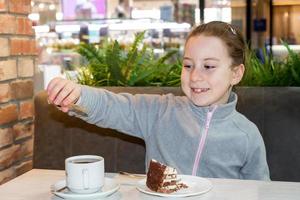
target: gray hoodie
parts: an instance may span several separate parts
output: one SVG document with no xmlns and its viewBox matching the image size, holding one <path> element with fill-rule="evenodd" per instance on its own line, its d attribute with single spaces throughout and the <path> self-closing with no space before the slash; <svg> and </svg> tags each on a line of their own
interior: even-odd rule
<svg viewBox="0 0 300 200">
<path fill-rule="evenodd" d="M 195 106 L 186 96 L 175 96 L 171 94 L 163 95 L 152 95 L 142 94 L 134 95 L 126 93 L 116 94 L 103 89 L 82 86 L 82 91 L 80 100 L 76 103 L 87 110 L 88 117 L 78 116 L 89 123 L 106 128 L 111 128 L 127 134 L 141 138 L 145 141 L 146 147 L 146 158 L 145 163 L 147 167 L 151 158 L 176 168 L 180 174 L 191 174 L 204 177 L 219 178 L 251 179 L 262 180 L 269 180 L 269 171 L 267 163 L 264 143 L 260 133 L 255 124 L 250 121 L 240 113 L 236 111 L 237 95 L 232 92 L 228 103 L 215 108 Z M 76 113 L 70 113 L 72 116 Z"/>
</svg>

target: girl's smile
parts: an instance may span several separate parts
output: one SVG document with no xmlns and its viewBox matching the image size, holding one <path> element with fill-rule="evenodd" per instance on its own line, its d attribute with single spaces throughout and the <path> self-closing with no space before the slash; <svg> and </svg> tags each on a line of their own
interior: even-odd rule
<svg viewBox="0 0 300 200">
<path fill-rule="evenodd" d="M 192 91 L 195 93 L 204 93 L 208 91 L 210 89 L 208 88 L 195 88 L 191 87 Z"/>
</svg>

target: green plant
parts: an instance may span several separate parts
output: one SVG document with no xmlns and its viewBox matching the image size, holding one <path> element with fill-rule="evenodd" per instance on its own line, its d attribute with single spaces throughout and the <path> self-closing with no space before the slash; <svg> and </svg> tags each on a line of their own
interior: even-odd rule
<svg viewBox="0 0 300 200">
<path fill-rule="evenodd" d="M 122 46 L 116 41 L 111 42 L 107 41 L 98 46 L 90 44 L 80 44 L 77 52 L 83 56 L 87 60 L 88 64 L 85 66 L 80 68 L 79 71 L 78 81 L 82 84 L 94 86 L 172 86 L 176 86 L 180 84 L 181 61 L 175 59 L 178 57 L 178 50 L 173 50 L 160 57 L 155 56 L 153 50 L 143 43 L 144 35 L 144 31 L 143 33 L 137 34 L 133 43 L 127 47 Z"/>
<path fill-rule="evenodd" d="M 257 56 L 254 51 L 249 50 L 246 60 L 245 64 L 246 68 L 246 72 L 243 79 L 239 85 L 246 86 L 300 86 L 300 56 L 289 48 L 289 47 L 285 42 L 284 45 L 288 51 L 288 56 L 282 61 L 274 59 L 274 58 L 266 53 L 266 49 L 263 49 L 263 57 L 261 61 Z"/>
<path fill-rule="evenodd" d="M 180 77 L 182 62 L 178 55 L 178 50 L 171 51 L 160 57 L 155 56 L 153 50 L 145 44 L 143 44 L 144 32 L 136 35 L 134 42 L 129 46 L 120 45 L 117 41 L 107 41 L 100 45 L 84 44 L 80 44 L 77 52 L 83 56 L 86 60 L 88 64 L 78 69 L 79 73 L 78 80 L 80 84 L 95 86 L 180 86 Z M 263 49 L 263 55 L 262 60 L 258 58 L 253 50 L 248 50 L 245 64 L 246 68 L 246 72 L 243 79 L 240 84 L 242 86 L 300 86 L 300 56 L 289 48 L 287 44 L 283 43 L 288 51 L 288 56 L 283 60 L 277 60 L 267 53 L 267 49 Z"/>
</svg>

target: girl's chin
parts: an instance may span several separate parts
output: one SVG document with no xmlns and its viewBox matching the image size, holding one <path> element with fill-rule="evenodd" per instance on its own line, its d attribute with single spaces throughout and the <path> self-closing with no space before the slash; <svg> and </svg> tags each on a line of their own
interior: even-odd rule
<svg viewBox="0 0 300 200">
<path fill-rule="evenodd" d="M 195 105 L 199 107 L 205 107 L 210 106 L 210 104 L 202 103 L 193 102 L 194 104 Z"/>
<path fill-rule="evenodd" d="M 206 101 L 205 102 L 200 100 L 194 99 L 192 97 L 192 101 L 194 105 L 201 107 L 203 107 L 211 105 L 211 103 Z"/>
</svg>

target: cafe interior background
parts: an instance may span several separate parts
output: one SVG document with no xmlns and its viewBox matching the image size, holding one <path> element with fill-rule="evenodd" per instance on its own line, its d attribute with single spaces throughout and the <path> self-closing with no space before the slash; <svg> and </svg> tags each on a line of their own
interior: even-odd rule
<svg viewBox="0 0 300 200">
<path fill-rule="evenodd" d="M 282 45 L 281 40 L 286 41 L 294 52 L 300 51 L 300 33 L 298 26 L 300 19 L 300 0 L 179 0 L 125 0 L 121 3 L 117 0 L 32 0 L 0 0 L 0 136 L 0 185 L 32 169 L 33 161 L 34 119 L 34 95 L 45 88 L 50 79 L 56 76 L 65 76 L 67 72 L 69 77 L 77 77 L 73 67 L 82 64 L 82 57 L 73 50 L 80 42 L 97 43 L 107 37 L 113 40 L 118 40 L 120 44 L 126 45 L 133 42 L 135 33 L 146 30 L 144 41 L 152 47 L 155 54 L 160 55 L 168 51 L 168 47 L 174 47 L 182 51 L 185 37 L 192 27 L 198 24 L 215 20 L 219 20 L 231 23 L 241 29 L 249 45 L 258 52 L 263 48 L 268 49 L 276 58 L 281 59 L 287 55 L 286 48 Z"/>
</svg>

